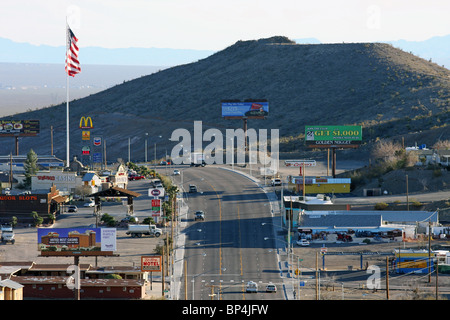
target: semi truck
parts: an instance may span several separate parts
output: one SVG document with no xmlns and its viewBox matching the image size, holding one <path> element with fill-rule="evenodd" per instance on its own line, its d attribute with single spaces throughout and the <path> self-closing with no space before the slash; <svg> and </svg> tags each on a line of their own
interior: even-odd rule
<svg viewBox="0 0 450 320">
<path fill-rule="evenodd" d="M 198 166 L 204 167 L 206 164 L 203 153 L 192 153 L 191 156 L 191 166 L 200 167 Z"/>
<path fill-rule="evenodd" d="M 158 228 L 154 225 L 145 225 L 147 224 L 140 225 L 130 224 L 132 225 L 128 225 L 128 229 L 126 233 L 128 235 L 129 235 L 134 238 L 135 237 L 142 237 L 142 235 L 148 235 L 158 237 L 162 234 L 162 230 Z"/>
</svg>

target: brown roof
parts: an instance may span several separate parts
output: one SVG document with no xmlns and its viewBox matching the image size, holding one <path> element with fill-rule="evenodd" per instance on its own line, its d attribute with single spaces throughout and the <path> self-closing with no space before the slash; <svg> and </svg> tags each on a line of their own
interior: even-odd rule
<svg viewBox="0 0 450 320">
<path fill-rule="evenodd" d="M 74 265 L 72 264 L 35 264 L 28 270 L 31 271 L 66 271 L 69 266 Z M 91 264 L 80 264 L 80 267 L 81 271 L 86 271 L 90 269 L 91 268 Z"/>
<path fill-rule="evenodd" d="M 116 287 L 145 286 L 145 280 L 125 279 L 80 279 L 80 283 L 82 287 Z M 28 284 L 66 284 L 66 282 L 69 277 L 61 276 L 15 276 L 10 279 L 23 285 Z"/>
<path fill-rule="evenodd" d="M 137 197 L 141 196 L 141 194 L 130 190 L 117 187 L 111 187 L 111 188 L 104 190 L 98 192 L 93 194 L 89 195 L 89 197 L 93 197 L 97 196 L 101 197 L 106 196 L 124 196 L 122 197 L 128 196 Z"/>
</svg>

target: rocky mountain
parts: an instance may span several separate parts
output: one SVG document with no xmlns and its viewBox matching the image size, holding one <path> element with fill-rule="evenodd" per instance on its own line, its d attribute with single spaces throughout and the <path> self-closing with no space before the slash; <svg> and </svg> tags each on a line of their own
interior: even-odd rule
<svg viewBox="0 0 450 320">
<path fill-rule="evenodd" d="M 450 71 L 443 67 L 398 49 L 388 44 L 377 43 L 327 44 L 298 44 L 282 36 L 250 41 L 239 41 L 227 48 L 199 61 L 170 68 L 116 86 L 88 97 L 70 102 L 71 154 L 80 154 L 82 145 L 81 131 L 78 127 L 81 116 L 91 116 L 95 125 L 91 134 L 103 136 L 107 141 L 107 159 L 115 160 L 118 156 L 128 160 L 128 149 L 132 160 L 143 160 L 145 142 L 147 138 L 149 160 L 154 157 L 154 146 L 158 158 L 170 152 L 175 143 L 168 141 L 173 130 L 180 128 L 192 129 L 194 120 L 202 121 L 204 129 L 213 127 L 221 130 L 242 127 L 242 121 L 222 119 L 220 101 L 224 99 L 267 99 L 269 103 L 269 117 L 265 120 L 248 120 L 248 128 L 278 128 L 282 137 L 281 150 L 289 152 L 306 151 L 303 142 L 304 126 L 313 124 L 328 125 L 339 125 L 354 124 L 363 126 L 363 148 L 368 148 L 375 139 L 404 137 L 407 144 L 416 142 L 432 144 L 435 139 L 450 139 L 450 134 L 447 125 L 450 121 Z M 54 126 L 54 149 L 57 156 L 65 160 L 65 139 L 66 105 L 55 106 L 16 115 L 15 119 L 40 119 L 41 131 L 39 137 L 20 139 L 20 153 L 26 153 L 31 147 L 39 154 L 50 154 L 50 126 Z M 7 154 L 14 149 L 13 138 L 9 144 L 5 137 L 0 149 L 0 154 Z"/>
</svg>

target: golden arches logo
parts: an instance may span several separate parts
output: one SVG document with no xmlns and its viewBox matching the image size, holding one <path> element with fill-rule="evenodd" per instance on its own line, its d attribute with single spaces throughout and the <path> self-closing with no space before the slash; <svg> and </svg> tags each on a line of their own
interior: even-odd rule
<svg viewBox="0 0 450 320">
<path fill-rule="evenodd" d="M 91 117 L 86 117 L 82 116 L 80 120 L 79 127 L 81 129 L 92 129 L 93 127 L 93 123 Z"/>
</svg>

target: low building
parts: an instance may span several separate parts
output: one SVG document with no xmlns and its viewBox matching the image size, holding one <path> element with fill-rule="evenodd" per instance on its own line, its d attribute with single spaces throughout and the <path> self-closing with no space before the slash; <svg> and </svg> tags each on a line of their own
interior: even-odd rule
<svg viewBox="0 0 450 320">
<path fill-rule="evenodd" d="M 31 213 L 35 212 L 44 219 L 47 219 L 50 213 L 56 215 L 60 212 L 61 206 L 64 203 L 68 200 L 66 196 L 61 195 L 54 185 L 50 189 L 43 193 L 31 193 L 13 194 L 12 192 L 8 195 L 0 195 L 0 221 L 5 222 L 9 222 L 12 216 L 16 216 L 20 222 L 27 221 L 32 221 Z"/>
<path fill-rule="evenodd" d="M 311 197 L 307 196 L 304 199 L 303 196 L 283 196 L 283 203 L 285 214 L 283 218 L 284 223 L 289 220 L 289 214 L 291 213 L 292 228 L 295 228 L 297 226 L 300 215 L 307 211 L 327 211 L 350 210 L 351 206 L 348 204 L 336 204 L 332 202 L 331 198 L 323 195 L 316 195 L 315 197 Z"/>
<path fill-rule="evenodd" d="M 116 266 L 94 267 L 89 264 L 80 264 L 80 299 L 141 299 L 146 298 L 146 288 L 149 284 L 148 279 L 148 272 L 142 272 L 139 267 Z M 68 271 L 72 264 L 37 264 L 34 262 L 0 262 L 0 274 L 3 279 L 8 279 L 20 286 L 23 290 L 23 298 L 46 299 L 74 299 L 74 291 L 66 286 L 69 279 Z M 111 275 L 118 275 L 122 279 L 111 279 Z"/>
<path fill-rule="evenodd" d="M 15 281 L 8 279 L 4 279 L 6 280 L 0 280 L 0 300 L 23 300 L 23 290 L 24 286 L 21 284 Z"/>
<path fill-rule="evenodd" d="M 25 171 L 24 164 L 27 158 L 27 155 L 15 155 L 10 156 L 0 156 L 0 171 L 8 172 L 13 171 L 13 173 L 19 173 L 23 174 Z M 52 155 L 37 155 L 37 166 L 44 168 L 64 168 L 64 161 Z"/>
<path fill-rule="evenodd" d="M 416 211 L 381 211 L 377 210 L 359 211 L 354 210 L 338 211 L 305 211 L 299 215 L 298 226 L 299 237 L 306 236 L 313 240 L 319 240 L 332 242 L 339 241 L 361 241 L 367 239 L 381 241 L 400 241 L 406 238 L 416 238 L 418 232 L 425 233 L 428 226 L 435 226 L 439 224 L 438 212 Z"/>
<path fill-rule="evenodd" d="M 141 280 L 127 279 L 80 279 L 80 299 L 141 299 L 145 298 L 145 281 Z M 23 295 L 25 298 L 46 299 L 74 299 L 74 291 L 67 286 L 68 279 L 70 280 L 68 276 L 16 276 L 11 278 L 23 286 Z"/>
<path fill-rule="evenodd" d="M 295 185 L 299 193 L 303 192 L 303 183 L 305 186 L 305 194 L 331 194 L 346 193 L 350 193 L 351 178 L 343 178 L 321 177 L 305 177 L 303 182 L 303 176 L 290 176 L 289 182 Z"/>
</svg>

